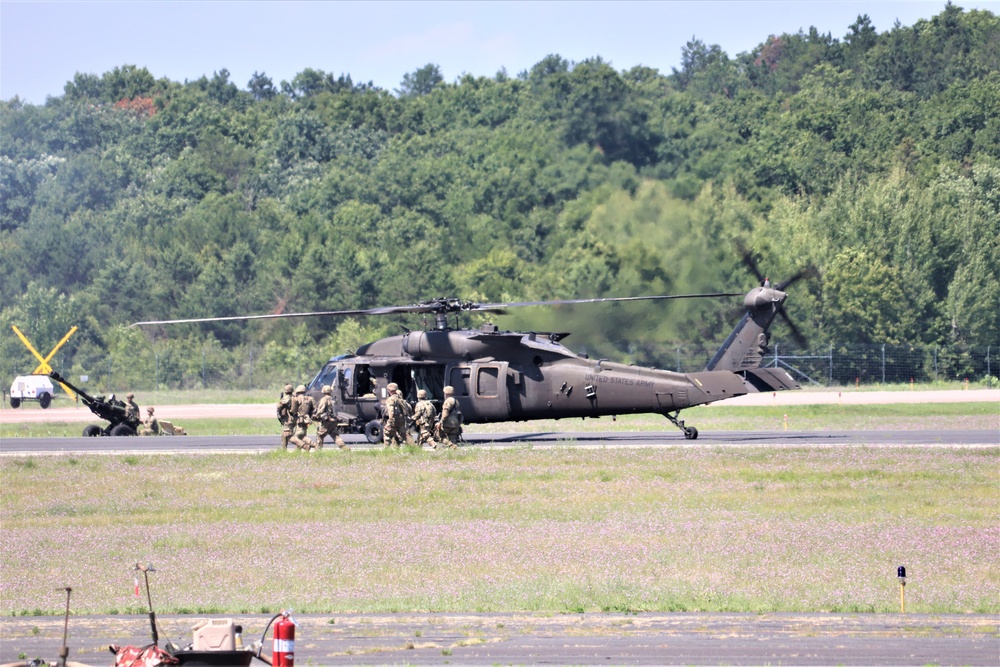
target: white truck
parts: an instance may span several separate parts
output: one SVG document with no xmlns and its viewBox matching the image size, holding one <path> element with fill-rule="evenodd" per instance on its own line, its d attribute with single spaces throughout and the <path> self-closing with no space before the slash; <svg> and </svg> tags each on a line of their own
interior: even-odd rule
<svg viewBox="0 0 1000 667">
<path fill-rule="evenodd" d="M 25 401 L 37 401 L 43 409 L 49 408 L 54 394 L 53 385 L 48 375 L 28 375 L 16 377 L 11 385 L 10 394 L 10 404 L 12 408 L 18 408 Z"/>
</svg>

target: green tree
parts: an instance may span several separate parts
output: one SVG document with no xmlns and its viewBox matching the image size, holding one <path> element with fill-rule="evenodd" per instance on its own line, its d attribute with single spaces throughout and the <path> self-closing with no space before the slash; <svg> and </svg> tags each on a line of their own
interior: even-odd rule
<svg viewBox="0 0 1000 667">
<path fill-rule="evenodd" d="M 401 97 L 417 97 L 430 94 L 436 88 L 442 84 L 444 80 L 439 65 L 430 63 L 410 73 L 405 74 L 399 88 L 395 92 Z"/>
<path fill-rule="evenodd" d="M 270 100 L 274 98 L 278 95 L 278 91 L 270 77 L 267 77 L 265 73 L 259 73 L 255 71 L 252 76 L 247 85 L 250 92 L 256 100 L 261 101 Z"/>
</svg>

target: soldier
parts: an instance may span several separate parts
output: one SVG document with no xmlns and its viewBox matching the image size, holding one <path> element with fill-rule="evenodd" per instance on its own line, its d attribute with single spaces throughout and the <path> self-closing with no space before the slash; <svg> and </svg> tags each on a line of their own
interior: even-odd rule
<svg viewBox="0 0 1000 667">
<path fill-rule="evenodd" d="M 405 403 L 398 391 L 398 384 L 390 383 L 387 387 L 387 396 L 383 410 L 383 440 L 386 448 L 393 447 L 399 448 L 405 437 Z"/>
<path fill-rule="evenodd" d="M 443 444 L 450 448 L 457 448 L 462 436 L 462 416 L 458 402 L 454 395 L 454 390 L 452 386 L 445 386 L 443 391 L 445 396 L 441 412 L 441 418 L 439 422 L 440 436 Z"/>
<path fill-rule="evenodd" d="M 293 395 L 293 388 L 291 384 L 285 384 L 284 391 L 277 404 L 276 411 L 277 417 L 282 426 L 280 450 L 287 451 L 289 442 L 297 419 L 297 401 Z"/>
<path fill-rule="evenodd" d="M 438 444 L 434 438 L 434 428 L 437 417 L 437 413 L 436 409 L 431 401 L 427 400 L 427 393 L 424 389 L 420 389 L 417 393 L 418 402 L 416 404 L 414 410 L 414 418 L 419 431 L 417 445 L 422 447 L 427 443 L 432 449 L 437 449 Z"/>
<path fill-rule="evenodd" d="M 126 413 L 126 421 L 136 424 L 140 421 L 140 411 L 139 407 L 134 400 L 134 393 L 130 392 L 126 395 L 125 407 Z"/>
<path fill-rule="evenodd" d="M 160 428 L 159 423 L 154 413 L 154 408 L 151 406 L 146 408 L 147 418 L 143 421 L 138 433 L 140 436 L 160 435 Z"/>
<path fill-rule="evenodd" d="M 414 408 L 405 398 L 401 390 L 397 389 L 396 393 L 399 398 L 399 403 L 403 409 L 403 422 L 401 427 L 403 436 L 406 444 L 410 445 L 414 444 L 413 438 L 410 432 L 410 426 L 414 421 Z"/>
<path fill-rule="evenodd" d="M 316 407 L 316 418 L 319 423 L 317 430 L 317 439 L 316 448 L 322 450 L 324 438 L 329 433 L 334 439 L 334 441 L 340 449 L 347 450 L 349 449 L 341 437 L 338 426 L 334 402 L 332 398 L 332 387 L 328 385 L 322 387 L 323 396 L 320 400 Z"/>
<path fill-rule="evenodd" d="M 296 402 L 296 426 L 295 431 L 289 442 L 293 444 L 302 451 L 309 451 L 313 448 L 314 444 L 311 439 L 307 437 L 308 428 L 312 421 L 315 411 L 315 404 L 311 396 L 305 394 L 305 386 L 300 384 L 295 389 L 294 394 L 294 398 Z"/>
</svg>

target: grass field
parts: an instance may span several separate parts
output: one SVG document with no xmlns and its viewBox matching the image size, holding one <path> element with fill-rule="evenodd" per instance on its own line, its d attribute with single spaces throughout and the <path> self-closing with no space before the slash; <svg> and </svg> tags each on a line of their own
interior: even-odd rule
<svg viewBox="0 0 1000 667">
<path fill-rule="evenodd" d="M 958 428 L 965 429 L 992 429 L 1000 431 L 1000 409 L 996 404 L 987 402 L 972 403 L 853 405 L 844 406 L 827 404 L 774 407 L 734 407 L 719 405 L 687 409 L 682 414 L 689 424 L 696 425 L 700 431 L 757 430 L 782 430 L 787 425 L 789 430 L 805 431 L 828 430 L 898 430 Z M 557 431 L 670 431 L 675 428 L 661 415 L 629 415 L 613 420 L 609 418 L 592 419 L 542 420 L 525 423 L 507 423 L 472 425 L 467 428 L 476 433 L 542 432 Z M 191 419 L 177 420 L 191 435 L 255 435 L 278 434 L 280 430 L 275 419 L 236 419 L 221 417 L 217 419 Z M 0 424 L 0 439 L 7 437 L 79 437 L 84 425 L 80 423 L 43 423 Z"/>
<path fill-rule="evenodd" d="M 4 457 L 0 464 L 0 609 L 6 615 L 60 613 L 60 586 L 73 586 L 74 613 L 142 613 L 146 599 L 133 596 L 133 563 L 152 561 L 153 602 L 160 613 L 264 613 L 288 606 L 300 612 L 401 611 L 517 611 L 563 613 L 590 611 L 898 611 L 897 565 L 908 569 L 907 611 L 931 613 L 1000 613 L 1000 490 L 997 477 L 1000 448 L 884 448 L 748 449 L 718 447 L 585 450 L 570 447 L 550 449 L 325 452 L 315 455 Z"/>
</svg>

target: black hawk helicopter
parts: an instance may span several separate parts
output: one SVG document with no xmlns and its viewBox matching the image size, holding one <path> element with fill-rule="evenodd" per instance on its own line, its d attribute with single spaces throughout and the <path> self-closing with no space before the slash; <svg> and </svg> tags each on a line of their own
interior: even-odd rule
<svg viewBox="0 0 1000 667">
<path fill-rule="evenodd" d="M 365 434 L 370 443 L 381 440 L 381 415 L 388 385 L 395 382 L 412 405 L 420 388 L 440 407 L 444 386 L 453 386 L 465 424 L 610 416 L 644 413 L 662 414 L 689 439 L 696 439 L 699 431 L 679 418 L 680 410 L 746 394 L 801 388 L 783 368 L 761 368 L 762 357 L 768 352 L 769 329 L 776 315 L 784 318 L 797 338 L 802 338 L 785 313 L 786 288 L 803 276 L 804 272 L 773 287 L 767 279 L 744 296 L 744 316 L 702 372 L 686 373 L 616 363 L 576 354 L 560 343 L 569 333 L 501 331 L 491 323 L 476 329 L 450 328 L 447 316 L 464 313 L 502 313 L 516 307 L 742 296 L 738 293 L 691 294 L 495 303 L 476 303 L 442 298 L 411 305 L 352 310 L 149 321 L 129 325 L 138 326 L 303 317 L 411 314 L 432 314 L 436 327 L 388 337 L 361 346 L 355 353 L 332 357 L 308 384 L 308 392 L 318 399 L 325 384 L 332 387 L 339 420 L 346 430 Z"/>
</svg>

